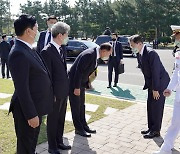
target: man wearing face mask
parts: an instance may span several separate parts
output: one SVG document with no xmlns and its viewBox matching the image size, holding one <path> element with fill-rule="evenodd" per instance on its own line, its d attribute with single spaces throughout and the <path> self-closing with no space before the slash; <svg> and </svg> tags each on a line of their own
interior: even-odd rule
<svg viewBox="0 0 180 154">
<path fill-rule="evenodd" d="M 48 146 L 49 144 L 48 152 L 52 154 L 59 154 L 59 149 L 66 150 L 72 149 L 71 148 L 71 146 L 64 145 L 63 140 L 63 136 L 65 119 L 67 104 L 67 99 L 69 91 L 69 84 L 67 71 L 66 58 L 65 56 L 67 55 L 63 52 L 67 52 L 62 49 L 62 45 L 66 45 L 68 40 L 68 34 L 70 30 L 70 26 L 65 23 L 61 22 L 57 22 L 57 23 L 53 25 L 52 30 L 51 29 L 53 39 L 52 40 L 41 52 L 41 54 L 47 65 L 52 81 L 53 85 L 54 97 L 53 107 L 53 112 L 48 115 L 47 120 L 47 126 Z"/>
<path fill-rule="evenodd" d="M 111 88 L 112 76 L 113 69 L 114 69 L 115 75 L 114 83 L 113 87 L 117 87 L 118 79 L 119 79 L 119 75 L 118 68 L 121 63 L 123 63 L 123 49 L 121 43 L 118 41 L 117 40 L 118 35 L 115 33 L 113 33 L 112 36 L 112 41 L 110 41 L 111 46 L 112 44 L 113 50 L 113 51 L 109 58 L 108 65 L 108 78 L 109 84 L 107 88 Z"/>
<path fill-rule="evenodd" d="M 52 112 L 53 106 L 52 101 L 53 103 L 53 92 L 51 79 L 47 69 L 44 63 L 41 58 L 36 52 L 32 50 L 32 45 L 34 42 L 37 33 L 38 27 L 37 23 L 35 18 L 29 15 L 22 15 L 17 19 L 15 20 L 14 25 L 15 31 L 17 38 L 15 41 L 15 45 L 13 46 L 9 55 L 8 63 L 14 84 L 15 90 L 11 100 L 11 104 L 8 112 L 12 112 L 13 114 L 16 135 L 17 137 L 17 154 L 35 154 L 35 151 L 43 115 L 46 115 Z"/>
<path fill-rule="evenodd" d="M 51 29 L 53 25 L 57 22 L 57 18 L 53 15 L 51 16 L 49 16 L 47 20 L 47 24 L 48 28 L 46 31 L 42 31 L 40 34 L 37 44 L 37 50 L 39 54 L 43 48 L 50 42 L 51 42 L 52 38 Z"/>
<path fill-rule="evenodd" d="M 151 48 L 146 47 L 143 43 L 141 36 L 137 35 L 133 35 L 132 37 L 131 35 L 130 42 L 131 46 L 134 51 L 139 53 L 137 58 L 138 58 L 143 75 L 144 75 L 145 83 L 143 90 L 148 89 L 147 108 L 148 129 L 149 130 L 143 131 L 140 133 L 144 135 L 144 138 L 148 139 L 160 136 L 160 132 L 161 128 L 163 114 L 165 99 L 163 92 L 166 88 L 169 82 L 169 76 L 162 63 L 157 53 Z"/>
<path fill-rule="evenodd" d="M 94 48 L 88 49 L 79 54 L 75 61 L 71 67 L 69 72 L 70 84 L 70 92 L 69 97 L 72 115 L 73 122 L 75 129 L 75 134 L 77 134 L 84 137 L 91 137 L 91 134 L 88 133 L 96 133 L 96 130 L 91 130 L 88 126 L 85 116 L 85 89 L 87 86 L 89 80 L 89 76 L 97 67 L 97 61 L 100 57 L 103 60 L 108 60 L 109 56 L 112 52 L 112 46 L 108 43 L 104 43 L 98 48 Z"/>
<path fill-rule="evenodd" d="M 177 136 L 179 132 L 180 128 L 180 99 L 179 94 L 180 96 L 180 90 L 179 75 L 178 75 L 180 71 L 180 26 L 178 26 L 172 25 L 171 28 L 173 32 L 173 35 L 171 36 L 175 37 L 175 44 L 178 48 L 176 49 L 175 56 L 175 68 L 169 84 L 166 90 L 164 90 L 164 96 L 169 97 L 174 89 L 176 92 L 176 94 L 174 102 L 173 116 L 172 118 L 170 127 L 169 127 L 165 137 L 164 140 L 164 142 L 161 147 L 159 151 L 152 153 L 155 154 L 172 154 L 172 150 L 174 147 L 174 143 Z"/>
<path fill-rule="evenodd" d="M 6 75 L 7 79 L 10 78 L 9 73 L 9 69 L 7 61 L 8 63 L 8 56 L 11 48 L 9 43 L 7 41 L 7 37 L 6 35 L 2 35 L 2 42 L 0 44 L 0 48 L 1 62 L 2 66 L 1 68 L 2 78 L 5 78 L 5 65 L 6 67 Z"/>
</svg>

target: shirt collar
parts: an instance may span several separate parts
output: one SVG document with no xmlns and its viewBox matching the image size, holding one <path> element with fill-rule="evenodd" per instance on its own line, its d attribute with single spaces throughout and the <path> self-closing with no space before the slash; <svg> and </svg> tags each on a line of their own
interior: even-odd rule
<svg viewBox="0 0 180 154">
<path fill-rule="evenodd" d="M 33 46 L 27 42 L 24 41 L 18 38 L 15 40 L 18 40 L 22 42 L 28 46 L 29 48 L 33 49 Z"/>
<path fill-rule="evenodd" d="M 59 53 L 60 53 L 60 47 L 62 46 L 58 45 L 55 41 L 54 43 L 54 40 L 52 40 L 51 43 L 52 44 L 55 46 Z"/>
<path fill-rule="evenodd" d="M 143 55 L 143 51 L 144 51 L 145 46 L 144 44 L 140 52 L 141 56 Z"/>
<path fill-rule="evenodd" d="M 96 49 L 97 55 L 97 59 L 101 58 L 100 57 L 100 54 L 99 53 L 100 47 L 97 47 Z"/>
</svg>

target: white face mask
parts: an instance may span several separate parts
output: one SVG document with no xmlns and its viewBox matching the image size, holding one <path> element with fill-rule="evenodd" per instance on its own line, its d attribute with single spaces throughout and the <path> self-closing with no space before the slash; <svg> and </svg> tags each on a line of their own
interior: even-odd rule
<svg viewBox="0 0 180 154">
<path fill-rule="evenodd" d="M 48 28 L 51 29 L 54 24 L 48 24 Z"/>
<path fill-rule="evenodd" d="M 39 34 L 40 36 L 38 29 L 36 33 L 33 31 L 35 34 L 34 38 L 31 34 L 30 37 L 33 38 L 33 42 L 37 42 L 39 38 Z"/>
<path fill-rule="evenodd" d="M 40 32 L 38 30 L 35 37 L 35 42 L 38 42 L 40 36 Z"/>
<path fill-rule="evenodd" d="M 138 53 L 140 51 L 136 48 L 132 48 L 132 50 L 134 53 Z"/>
<path fill-rule="evenodd" d="M 103 57 L 101 59 L 104 61 L 106 61 L 110 58 L 108 57 Z"/>
<path fill-rule="evenodd" d="M 179 40 L 175 40 L 175 45 L 179 47 L 180 49 L 180 41 Z"/>
<path fill-rule="evenodd" d="M 67 37 L 63 40 L 62 45 L 67 45 L 67 44 L 69 40 L 69 38 Z"/>
</svg>

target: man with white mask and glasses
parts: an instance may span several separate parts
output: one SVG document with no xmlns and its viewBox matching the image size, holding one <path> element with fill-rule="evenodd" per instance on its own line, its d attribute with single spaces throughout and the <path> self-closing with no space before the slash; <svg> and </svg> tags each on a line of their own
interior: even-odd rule
<svg viewBox="0 0 180 154">
<path fill-rule="evenodd" d="M 155 154 L 172 154 L 172 148 L 173 150 L 175 140 L 180 130 L 180 79 L 179 75 L 180 71 L 180 26 L 178 26 L 172 25 L 171 28 L 173 32 L 173 36 L 175 37 L 175 46 L 177 46 L 176 50 L 174 50 L 175 58 L 175 66 L 173 74 L 168 86 L 167 89 L 164 90 L 164 96 L 169 97 L 174 89 L 176 92 L 174 103 L 173 116 L 172 118 L 170 127 L 169 127 L 164 139 L 164 142 L 161 147 L 159 151 L 152 153 Z"/>
<path fill-rule="evenodd" d="M 164 105 L 165 101 L 165 97 L 163 94 L 163 92 L 166 88 L 169 82 L 169 76 L 162 63 L 158 54 L 151 48 L 145 47 L 147 46 L 143 44 L 142 37 L 138 35 L 132 35 L 130 39 L 130 44 L 133 50 L 137 53 L 139 53 L 137 57 L 140 65 L 141 70 L 144 76 L 145 82 L 145 84 L 143 90 L 144 90 L 148 89 L 147 108 L 148 129 L 149 130 L 141 131 L 141 133 L 145 139 L 149 139 L 160 136 L 161 125 L 163 116 Z"/>
<path fill-rule="evenodd" d="M 37 43 L 37 50 L 39 54 L 43 48 L 50 42 L 51 42 L 52 38 L 51 29 L 54 24 L 58 21 L 56 17 L 53 15 L 51 17 L 50 15 L 47 19 L 47 22 L 46 23 L 48 27 L 49 28 L 45 31 L 42 31 L 40 34 L 39 39 Z"/>
</svg>

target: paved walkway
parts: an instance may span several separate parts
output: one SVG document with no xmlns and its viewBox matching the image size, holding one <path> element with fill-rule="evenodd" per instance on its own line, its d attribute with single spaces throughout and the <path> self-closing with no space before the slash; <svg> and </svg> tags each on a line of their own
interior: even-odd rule
<svg viewBox="0 0 180 154">
<path fill-rule="evenodd" d="M 118 85 L 117 87 L 107 88 L 107 81 L 94 80 L 93 84 L 92 84 L 95 90 L 89 92 L 99 95 L 104 95 L 112 97 L 120 98 L 135 101 L 142 102 L 146 103 L 147 95 L 147 90 L 143 90 L 143 84 L 142 86 L 136 85 L 132 85 L 128 84 L 118 83 Z M 174 93 L 172 93 L 172 95 L 166 99 L 166 104 L 172 106 L 172 105 L 174 98 Z"/>
<path fill-rule="evenodd" d="M 72 145 L 72 151 L 62 151 L 62 154 L 66 154 L 70 153 L 75 154 L 129 154 L 146 154 L 151 153 L 155 150 L 158 150 L 163 141 L 162 137 L 164 137 L 166 131 L 170 123 L 171 116 L 172 112 L 172 108 L 168 107 L 165 108 L 164 115 L 162 130 L 161 135 L 163 136 L 153 139 L 144 139 L 140 133 L 141 129 L 146 129 L 147 124 L 146 115 L 146 104 L 139 103 L 130 107 L 112 114 L 106 117 L 95 122 L 90 124 L 90 127 L 97 130 L 97 134 L 94 135 L 90 138 L 85 138 L 74 134 L 74 131 L 64 135 L 65 139 L 65 143 Z M 47 149 L 47 143 L 42 143 L 44 144 L 38 145 L 37 149 L 38 153 L 43 154 L 48 154 Z M 176 141 L 175 146 L 176 150 L 173 151 L 173 154 L 180 154 L 179 150 L 180 142 L 180 137 Z"/>
</svg>

